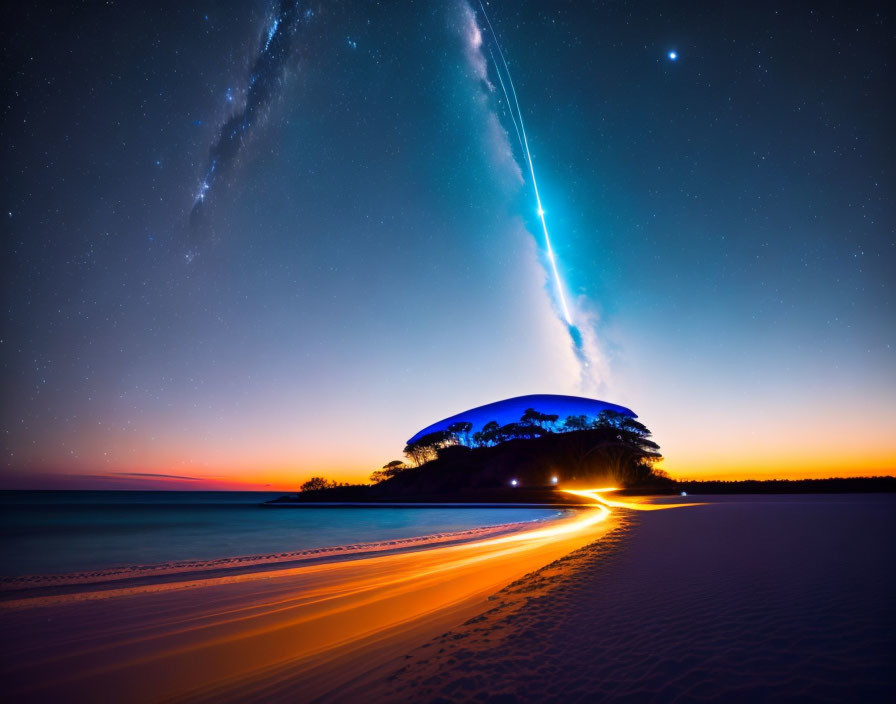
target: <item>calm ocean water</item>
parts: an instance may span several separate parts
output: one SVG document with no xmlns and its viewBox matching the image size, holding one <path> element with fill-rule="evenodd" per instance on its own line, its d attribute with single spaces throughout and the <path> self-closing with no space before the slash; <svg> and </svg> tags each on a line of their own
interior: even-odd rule
<svg viewBox="0 0 896 704">
<path fill-rule="evenodd" d="M 0 576 L 76 572 L 108 567 L 159 563 L 195 559 L 199 560 L 299 550 L 410 537 L 520 521 L 540 520 L 558 514 L 554 509 L 421 509 L 399 508 L 356 509 L 276 509 L 260 507 L 259 503 L 277 497 L 278 493 L 236 492 L 45 491 L 41 492 L 0 492 Z"/>
</svg>

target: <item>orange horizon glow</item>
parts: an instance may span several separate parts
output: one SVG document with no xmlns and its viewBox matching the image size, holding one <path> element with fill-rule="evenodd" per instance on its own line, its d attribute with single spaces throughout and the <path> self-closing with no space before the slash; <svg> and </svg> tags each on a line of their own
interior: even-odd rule
<svg viewBox="0 0 896 704">
<path fill-rule="evenodd" d="M 375 415 L 347 416 L 337 400 L 331 399 L 315 411 L 291 406 L 293 399 L 269 398 L 250 409 L 248 417 L 215 419 L 195 418 L 192 425 L 179 424 L 176 418 L 161 414 L 127 435 L 112 433 L 100 423 L 85 432 L 57 435 L 9 457 L 5 468 L 0 470 L 0 489 L 113 488 L 171 490 L 250 490 L 280 492 L 294 491 L 312 476 L 323 476 L 340 482 L 367 483 L 372 472 L 402 455 L 403 438 L 444 411 L 485 399 L 450 400 L 446 391 L 416 404 L 394 404 Z M 636 378 L 623 380 L 630 393 L 612 399 L 637 410 L 652 432 L 666 458 L 658 465 L 676 480 L 792 479 L 881 476 L 896 476 L 896 446 L 889 431 L 896 419 L 892 407 L 875 402 L 859 414 L 842 414 L 837 405 L 813 394 L 805 403 L 781 407 L 769 414 L 759 400 L 718 399 L 717 405 L 692 403 L 682 410 L 680 398 L 641 389 Z M 489 396 L 510 395 L 510 388 L 489 392 Z"/>
<path fill-rule="evenodd" d="M 816 457 L 776 457 L 768 455 L 761 455 L 748 459 L 729 459 L 726 463 L 711 456 L 703 457 L 692 457 L 686 462 L 666 459 L 657 466 L 677 480 L 715 480 L 732 481 L 754 479 L 778 479 L 787 480 L 867 477 L 876 476 L 896 476 L 896 457 L 881 453 L 862 457 L 827 455 Z"/>
<path fill-rule="evenodd" d="M 0 489 L 15 490 L 79 490 L 102 489 L 186 491 L 235 491 L 294 492 L 312 476 L 321 476 L 341 482 L 366 484 L 374 469 L 356 468 L 299 470 L 289 467 L 257 471 L 244 468 L 198 469 L 168 466 L 158 470 L 148 469 L 92 472 L 60 471 L 5 472 L 0 475 Z M 803 461 L 789 465 L 758 462 L 754 464 L 740 463 L 727 466 L 710 462 L 682 467 L 668 459 L 657 465 L 677 481 L 721 481 L 821 479 L 896 476 L 895 463 L 875 462 L 857 465 L 827 458 L 816 462 Z"/>
</svg>

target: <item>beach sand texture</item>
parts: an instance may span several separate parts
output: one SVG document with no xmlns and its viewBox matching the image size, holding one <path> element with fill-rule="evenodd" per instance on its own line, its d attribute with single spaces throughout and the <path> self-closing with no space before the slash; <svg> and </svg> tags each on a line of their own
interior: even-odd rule
<svg viewBox="0 0 896 704">
<path fill-rule="evenodd" d="M 470 702 L 721 701 L 894 701 L 894 627 L 896 497 L 885 495 L 701 497 L 702 505 L 642 512 L 614 506 L 612 516 L 581 531 L 507 543 L 483 541 L 484 549 L 456 545 L 329 564 L 142 585 L 125 594 L 66 594 L 33 603 L 0 603 L 5 638 L 0 648 L 5 693 L 14 701 L 109 701 Z"/>
<path fill-rule="evenodd" d="M 0 643 L 4 692 L 18 701 L 155 701 L 175 699 L 244 700 L 261 698 L 268 687 L 284 680 L 299 701 L 327 693 L 340 683 L 421 644 L 488 607 L 487 597 L 513 580 L 596 539 L 614 526 L 617 519 L 602 508 L 578 510 L 556 520 L 524 525 L 524 529 L 459 543 L 406 552 L 391 552 L 362 559 L 319 563 L 276 569 L 270 564 L 254 571 L 212 577 L 191 572 L 179 581 L 166 572 L 156 581 L 112 588 L 86 584 L 81 591 L 17 597 L 0 602 L 0 619 L 6 636 Z"/>
<path fill-rule="evenodd" d="M 392 675 L 364 684 L 367 701 L 472 702 L 717 701 L 818 701 L 845 702 L 896 701 L 896 551 L 896 497 L 886 495 L 822 496 L 703 497 L 709 504 L 680 510 L 639 513 L 632 531 L 618 531 L 501 591 L 496 608 L 439 637 L 416 652 Z M 330 701 L 350 702 L 359 690 L 348 688 Z"/>
</svg>

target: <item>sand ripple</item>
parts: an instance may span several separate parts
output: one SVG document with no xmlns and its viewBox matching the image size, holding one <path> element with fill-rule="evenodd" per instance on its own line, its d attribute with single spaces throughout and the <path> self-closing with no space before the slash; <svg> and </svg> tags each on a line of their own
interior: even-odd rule
<svg viewBox="0 0 896 704">
<path fill-rule="evenodd" d="M 495 608 L 437 639 L 408 658 L 406 665 L 368 692 L 368 701 L 460 702 L 591 702 L 604 700 L 641 702 L 700 701 L 896 701 L 894 624 L 896 505 L 892 497 L 857 497 L 852 501 L 810 497 L 771 501 L 753 498 L 628 518 L 639 523 L 630 531 L 619 530 L 506 588 L 495 597 Z"/>
</svg>

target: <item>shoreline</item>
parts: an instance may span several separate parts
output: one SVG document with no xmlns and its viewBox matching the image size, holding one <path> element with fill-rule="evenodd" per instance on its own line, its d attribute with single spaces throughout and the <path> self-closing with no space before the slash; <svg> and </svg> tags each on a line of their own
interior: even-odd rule
<svg viewBox="0 0 896 704">
<path fill-rule="evenodd" d="M 461 624 L 393 662 L 385 671 L 370 672 L 321 699 L 332 704 L 357 701 L 360 694 L 370 703 L 416 700 L 445 702 L 498 701 L 556 704 L 597 701 L 891 701 L 896 688 L 896 644 L 890 627 L 896 617 L 896 553 L 891 541 L 896 521 L 896 496 L 850 495 L 716 497 L 693 508 L 637 514 L 631 529 L 588 545 L 510 585 L 497 595 L 492 609 Z M 296 690 L 288 682 L 272 700 L 285 702 Z"/>
<path fill-rule="evenodd" d="M 401 655 L 489 607 L 489 597 L 516 579 L 600 538 L 625 520 L 603 508 L 593 508 L 521 531 L 454 544 L 357 559 L 189 581 L 7 602 L 3 611 L 4 628 L 19 635 L 0 644 L 0 660 L 8 694 L 20 701 L 43 701 L 64 696 L 68 701 L 92 701 L 113 690 L 120 701 L 220 698 L 220 687 L 226 682 L 226 699 L 256 698 L 268 686 L 275 670 L 303 676 L 323 693 L 341 680 L 341 672 L 364 673 L 372 662 Z M 339 662 L 339 671 L 327 669 Z"/>
<path fill-rule="evenodd" d="M 320 702 L 471 701 L 567 702 L 611 699 L 738 701 L 829 698 L 880 701 L 896 687 L 890 667 L 896 648 L 889 626 L 895 616 L 896 562 L 890 539 L 896 523 L 896 496 L 878 495 L 701 497 L 658 497 L 638 501 L 591 491 L 596 503 L 526 530 L 429 548 L 241 574 L 35 600 L 3 611 L 4 628 L 17 637 L 0 640 L 0 667 L 9 695 L 20 701 L 95 701 L 114 691 L 119 701 L 316 701 Z"/>
<path fill-rule="evenodd" d="M 266 508 L 300 508 L 307 509 L 322 508 L 403 508 L 426 509 L 446 508 L 453 509 L 478 509 L 487 508 L 510 509 L 570 509 L 583 508 L 587 504 L 579 503 L 549 503 L 527 502 L 514 503 L 506 502 L 455 502 L 384 502 L 376 501 L 332 502 L 320 501 L 294 502 L 275 500 L 260 505 Z"/>
<path fill-rule="evenodd" d="M 535 506 L 531 508 L 557 509 L 558 513 L 541 518 L 388 540 L 365 542 L 266 554 L 215 558 L 206 560 L 183 560 L 161 563 L 128 565 L 73 572 L 0 577 L 0 610 L 7 608 L 10 602 L 75 593 L 85 587 L 100 591 L 159 584 L 184 579 L 208 579 L 262 570 L 271 572 L 308 565 L 366 558 L 403 552 L 425 550 L 514 534 L 536 525 L 561 520 L 569 514 L 570 506 Z M 296 506 L 286 504 L 277 508 L 311 508 L 307 504 Z M 343 505 L 325 505 L 317 508 L 343 508 Z M 504 505 L 509 508 L 530 508 L 526 506 Z M 380 504 L 364 508 L 387 507 Z"/>
</svg>

